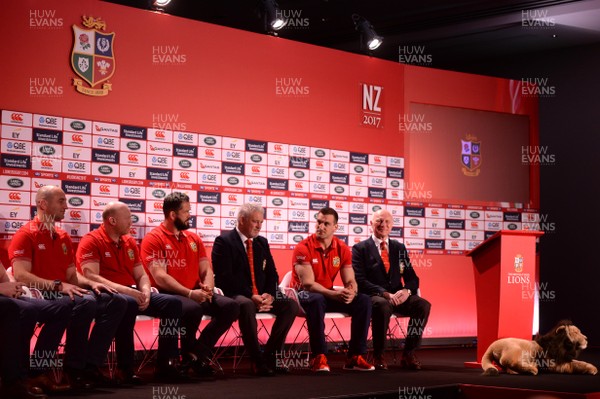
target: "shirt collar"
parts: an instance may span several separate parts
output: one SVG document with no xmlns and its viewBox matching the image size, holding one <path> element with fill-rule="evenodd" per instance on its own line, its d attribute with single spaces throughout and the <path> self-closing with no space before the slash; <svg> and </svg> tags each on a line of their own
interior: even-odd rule
<svg viewBox="0 0 600 399">
<path fill-rule="evenodd" d="M 373 234 L 372 237 L 373 241 L 374 241 L 377 248 L 380 249 L 382 240 L 377 237 Z M 388 248 L 389 250 L 389 236 L 385 241 Z"/>
<path fill-rule="evenodd" d="M 104 224 L 101 224 L 99 228 L 99 233 L 102 237 L 102 238 L 107 244 L 111 244 L 119 246 L 124 242 L 123 237 L 124 236 L 119 237 L 119 241 L 115 242 L 107 233 Z"/>
<path fill-rule="evenodd" d="M 237 226 L 236 229 L 236 230 L 238 234 L 240 237 L 240 238 L 244 244 L 245 244 L 248 239 L 250 239 L 250 238 L 245 236 L 238 228 Z"/>
<path fill-rule="evenodd" d="M 162 232 L 166 235 L 175 237 L 177 239 L 183 237 L 187 237 L 187 235 L 183 232 L 185 231 L 179 231 L 179 236 L 177 236 L 177 235 L 166 228 L 162 222 L 160 225 L 160 227 Z"/>
<path fill-rule="evenodd" d="M 316 234 L 312 234 L 311 238 L 313 242 L 313 247 L 317 250 L 319 250 L 323 252 L 328 252 L 336 249 L 338 245 L 337 238 L 333 235 L 332 240 L 330 245 L 327 249 L 323 249 L 323 248 L 320 244 L 320 243 L 317 239 Z"/>
</svg>

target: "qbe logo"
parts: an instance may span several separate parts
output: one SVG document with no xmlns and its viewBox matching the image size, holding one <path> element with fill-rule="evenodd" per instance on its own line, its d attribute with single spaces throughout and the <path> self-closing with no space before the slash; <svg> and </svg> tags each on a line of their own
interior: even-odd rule
<svg viewBox="0 0 600 399">
<path fill-rule="evenodd" d="M 383 128 L 383 86 L 362 83 L 361 86 L 361 119 L 360 124 L 363 126 L 377 128 Z"/>
</svg>

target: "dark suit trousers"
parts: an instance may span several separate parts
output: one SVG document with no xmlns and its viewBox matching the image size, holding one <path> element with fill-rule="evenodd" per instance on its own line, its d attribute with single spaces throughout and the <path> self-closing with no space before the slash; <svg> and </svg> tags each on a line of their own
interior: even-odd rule
<svg viewBox="0 0 600 399">
<path fill-rule="evenodd" d="M 416 295 L 411 295 L 405 302 L 398 306 L 392 306 L 388 300 L 379 296 L 372 296 L 372 324 L 373 346 L 375 356 L 381 356 L 385 349 L 386 335 L 392 313 L 398 313 L 404 316 L 410 317 L 408 327 L 404 350 L 405 353 L 409 353 L 418 348 L 429 316 L 431 305 L 428 301 Z"/>
<path fill-rule="evenodd" d="M 34 327 L 37 316 L 37 312 L 35 309 L 23 312 L 21 312 L 16 300 L 4 296 L 0 296 L 0 376 L 4 385 L 8 385 L 18 379 L 26 377 L 26 364 L 28 357 L 23 357 L 23 344 L 29 350 L 29 339 L 32 336 L 25 333 L 24 329 L 30 329 L 29 324 L 33 323 Z M 27 334 L 27 342 L 25 345 L 23 337 Z"/>
<path fill-rule="evenodd" d="M 87 294 L 82 297 L 75 295 L 72 301 L 68 295 L 64 295 L 56 300 L 71 307 L 71 319 L 67 330 L 65 364 L 67 368 L 83 370 L 89 364 L 99 367 L 103 364 L 116 330 L 125 312 L 125 296 L 103 293 L 99 295 Z M 45 292 L 44 297 L 53 296 L 54 292 Z M 90 324 L 95 319 L 94 326 L 90 334 Z"/>
<path fill-rule="evenodd" d="M 20 349 L 24 351 L 21 359 L 29 360 L 30 342 L 37 322 L 43 325 L 38 335 L 34 352 L 31 360 L 27 363 L 30 368 L 30 373 L 34 375 L 41 373 L 46 372 L 57 359 L 57 350 L 66 328 L 69 323 L 71 314 L 71 305 L 62 302 L 22 297 L 15 301 L 20 310 L 21 318 L 21 338 Z"/>
<path fill-rule="evenodd" d="M 268 312 L 275 314 L 276 318 L 264 351 L 267 356 L 275 356 L 275 353 L 282 350 L 287 334 L 293 323 L 299 310 L 298 304 L 281 293 L 278 293 L 273 303 L 273 308 Z M 257 312 L 256 304 L 249 298 L 241 295 L 237 295 L 232 298 L 239 304 L 240 309 L 239 320 L 239 325 L 242 335 L 242 339 L 245 347 L 254 362 L 260 361 L 261 357 L 260 347 L 257 334 L 257 322 L 255 316 Z"/>
<path fill-rule="evenodd" d="M 361 355 L 367 353 L 367 344 L 366 344 L 371 316 L 371 305 L 369 297 L 367 295 L 359 293 L 350 304 L 347 304 L 329 299 L 321 294 L 304 291 L 299 293 L 300 303 L 305 311 L 309 333 L 310 345 L 313 355 L 323 354 L 327 354 L 327 346 L 325 334 L 325 322 L 324 320 L 326 312 L 339 312 L 351 314 L 351 337 L 349 345 L 349 355 Z"/>
<path fill-rule="evenodd" d="M 158 327 L 152 331 L 158 334 L 158 341 L 157 362 L 161 365 L 166 364 L 169 359 L 178 358 L 179 354 L 178 344 L 180 331 L 180 326 L 182 311 L 182 305 L 180 300 L 176 296 L 152 292 L 149 307 L 143 311 L 139 311 L 137 301 L 132 297 L 127 295 L 123 295 L 127 301 L 127 305 L 126 312 L 117 330 L 115 337 L 115 341 L 117 356 L 117 361 L 119 368 L 128 371 L 132 371 L 134 364 L 134 333 L 133 331 L 137 315 L 140 314 L 161 319 L 152 322 Z"/>
<path fill-rule="evenodd" d="M 207 302 L 199 303 L 193 300 L 183 296 L 177 295 L 177 297 L 182 303 L 182 325 L 186 330 L 182 331 L 181 340 L 181 352 L 184 357 L 189 356 L 190 352 L 194 354 L 199 358 L 211 357 L 212 352 L 219 338 L 228 330 L 231 325 L 239 317 L 239 304 L 232 299 L 218 294 L 214 294 L 211 302 Z M 201 321 L 204 315 L 211 315 L 211 320 L 202 331 L 199 338 L 195 338 Z"/>
</svg>

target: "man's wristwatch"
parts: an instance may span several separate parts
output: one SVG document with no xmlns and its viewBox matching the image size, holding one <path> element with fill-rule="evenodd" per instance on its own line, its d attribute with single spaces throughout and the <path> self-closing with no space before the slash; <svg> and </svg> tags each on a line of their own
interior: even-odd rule
<svg viewBox="0 0 600 399">
<path fill-rule="evenodd" d="M 54 280 L 53 283 L 53 291 L 60 291 L 60 288 L 62 284 L 61 280 Z"/>
</svg>

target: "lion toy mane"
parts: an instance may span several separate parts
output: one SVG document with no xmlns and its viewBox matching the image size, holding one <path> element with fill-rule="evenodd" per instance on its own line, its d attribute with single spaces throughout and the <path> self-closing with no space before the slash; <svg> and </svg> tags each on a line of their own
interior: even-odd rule
<svg viewBox="0 0 600 399">
<path fill-rule="evenodd" d="M 532 341 L 516 338 L 505 338 L 497 340 L 491 344 L 483 356 L 482 361 L 483 375 L 497 375 L 499 372 L 494 363 L 510 374 L 528 374 L 537 375 L 540 370 L 556 373 L 577 374 L 597 374 L 598 370 L 594 365 L 583 361 L 576 360 L 580 352 L 587 347 L 587 338 L 570 320 L 562 320 L 551 331 L 544 335 L 538 336 Z"/>
</svg>

